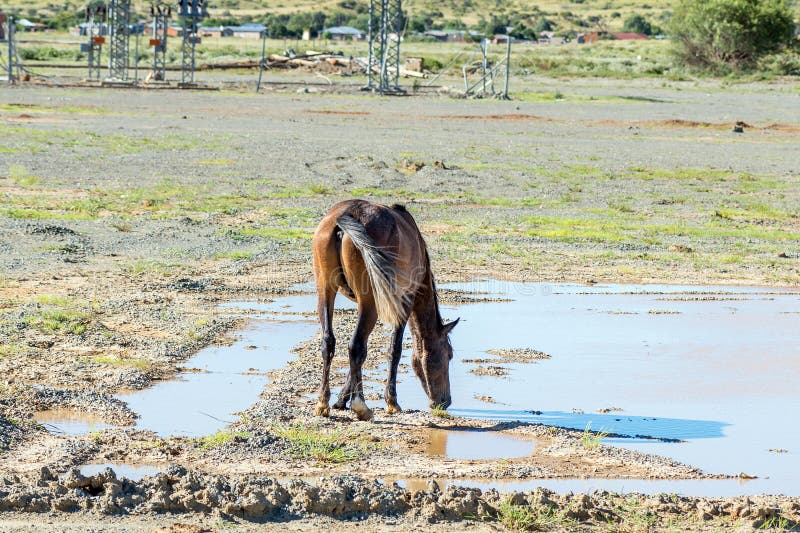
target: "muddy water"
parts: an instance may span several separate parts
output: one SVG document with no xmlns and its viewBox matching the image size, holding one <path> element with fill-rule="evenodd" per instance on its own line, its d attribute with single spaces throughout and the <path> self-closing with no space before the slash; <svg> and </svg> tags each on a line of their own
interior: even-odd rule
<svg viewBox="0 0 800 533">
<path fill-rule="evenodd" d="M 516 438 L 488 431 L 480 432 L 466 430 L 462 431 L 434 429 L 430 431 L 426 451 L 428 455 L 450 459 L 467 460 L 508 459 L 528 456 L 532 454 L 536 445 L 534 441 L 520 438 Z M 479 444 L 475 444 L 479 439 Z"/>
<path fill-rule="evenodd" d="M 88 433 L 92 431 L 99 431 L 113 426 L 104 422 L 101 418 L 90 413 L 82 412 L 70 409 L 52 409 L 35 413 L 34 419 L 46 427 L 52 433 L 67 435 L 80 435 Z"/>
<path fill-rule="evenodd" d="M 133 481 L 137 481 L 149 476 L 156 475 L 166 469 L 166 466 L 162 465 L 136 464 L 113 462 L 105 463 L 92 463 L 81 466 L 80 469 L 81 474 L 85 476 L 92 476 L 97 474 L 108 468 L 112 469 L 118 478 L 126 478 Z"/>
<path fill-rule="evenodd" d="M 605 443 L 665 455 L 699 467 L 709 473 L 758 476 L 755 480 L 662 481 L 612 480 L 560 480 L 535 483 L 571 491 L 576 487 L 651 492 L 679 492 L 691 495 L 723 495 L 768 493 L 800 494 L 800 447 L 800 426 L 795 421 L 800 411 L 796 385 L 800 380 L 800 291 L 739 287 L 536 284 L 485 282 L 446 286 L 513 300 L 442 308 L 445 319 L 463 318 L 452 339 L 456 354 L 451 366 L 452 414 L 468 417 L 540 423 L 582 430 L 590 425 L 592 429 L 636 438 L 605 438 Z M 497 364 L 508 369 L 508 377 L 476 376 L 462 359 L 491 358 L 485 351 L 500 348 L 535 348 L 553 357 L 530 364 Z M 427 409 L 427 401 L 414 375 L 401 374 L 398 389 L 399 402 L 404 408 Z M 312 312 L 316 301 L 310 296 L 291 296 L 254 309 L 270 311 Z M 484 433 L 470 435 L 472 449 L 494 449 Z M 369 387 L 374 392 L 382 392 L 381 373 Z M 492 396 L 495 404 L 477 400 L 480 396 Z"/>
</svg>

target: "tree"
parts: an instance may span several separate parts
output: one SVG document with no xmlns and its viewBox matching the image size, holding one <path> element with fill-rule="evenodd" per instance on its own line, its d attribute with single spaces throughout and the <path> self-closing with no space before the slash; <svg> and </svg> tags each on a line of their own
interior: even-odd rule
<svg viewBox="0 0 800 533">
<path fill-rule="evenodd" d="M 681 0 L 674 13 L 670 25 L 676 53 L 679 59 L 687 64 L 706 71 L 724 71 L 745 69 L 753 66 L 759 58 L 768 53 L 779 50 L 791 43 L 794 27 L 792 12 L 786 0 Z"/>
<path fill-rule="evenodd" d="M 648 35 L 652 35 L 653 31 L 652 25 L 640 14 L 633 14 L 625 20 L 623 27 L 624 32 L 636 33 Z"/>
</svg>

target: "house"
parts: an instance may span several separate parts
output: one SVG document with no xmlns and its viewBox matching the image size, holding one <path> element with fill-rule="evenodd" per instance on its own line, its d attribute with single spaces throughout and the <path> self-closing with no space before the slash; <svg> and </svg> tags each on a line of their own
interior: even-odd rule
<svg viewBox="0 0 800 533">
<path fill-rule="evenodd" d="M 339 41 L 350 40 L 361 40 L 365 38 L 365 33 L 359 29 L 347 26 L 337 26 L 324 29 L 322 34 L 326 36 L 330 36 L 330 39 Z"/>
<path fill-rule="evenodd" d="M 620 40 L 632 40 L 649 39 L 648 35 L 640 33 L 615 33 L 613 35 L 615 39 Z"/>
<path fill-rule="evenodd" d="M 451 34 L 446 31 L 440 30 L 428 30 L 423 33 L 424 36 L 432 38 L 437 41 L 444 42 L 450 40 Z"/>
<path fill-rule="evenodd" d="M 228 26 L 224 27 L 221 33 L 221 37 L 233 37 L 253 39 L 261 39 L 267 30 L 267 27 L 261 24 L 254 23 L 250 23 L 240 26 Z"/>
<path fill-rule="evenodd" d="M 23 29 L 21 31 L 35 32 L 39 31 L 43 31 L 47 28 L 45 24 L 32 22 L 27 19 L 20 19 L 14 22 Z"/>
<path fill-rule="evenodd" d="M 205 26 L 199 26 L 197 32 L 201 37 L 214 37 L 218 38 L 223 36 L 224 28 L 223 26 L 211 26 L 213 27 Z"/>
</svg>

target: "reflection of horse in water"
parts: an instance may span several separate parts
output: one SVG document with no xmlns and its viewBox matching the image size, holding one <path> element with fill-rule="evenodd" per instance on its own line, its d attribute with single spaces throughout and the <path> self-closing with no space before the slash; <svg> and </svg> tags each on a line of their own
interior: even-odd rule
<svg viewBox="0 0 800 533">
<path fill-rule="evenodd" d="M 332 325 L 334 301 L 337 291 L 357 303 L 358 316 L 356 329 L 349 345 L 349 374 L 334 408 L 345 409 L 348 401 L 360 420 L 368 420 L 373 417 L 363 398 L 362 367 L 367 354 L 367 340 L 378 319 L 392 326 L 393 330 L 389 352 L 390 360 L 385 396 L 388 414 L 400 412 L 396 392 L 396 380 L 405 326 L 409 321 L 413 338 L 412 366 L 430 400 L 431 407 L 445 408 L 450 405 L 449 364 L 453 354 L 448 335 L 459 320 L 444 325 L 440 314 L 435 285 L 425 242 L 412 216 L 403 206 L 395 205 L 389 207 L 360 200 L 349 200 L 334 205 L 319 224 L 313 239 L 313 262 L 318 295 L 318 313 L 322 328 L 323 373 L 316 414 L 329 416 L 329 372 L 336 345 Z"/>
</svg>

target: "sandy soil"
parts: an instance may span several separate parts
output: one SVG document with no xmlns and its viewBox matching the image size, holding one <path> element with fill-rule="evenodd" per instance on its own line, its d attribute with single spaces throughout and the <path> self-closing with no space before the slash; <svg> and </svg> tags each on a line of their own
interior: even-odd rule
<svg viewBox="0 0 800 533">
<path fill-rule="evenodd" d="M 310 416 L 317 379 L 317 339 L 298 346 L 296 360 L 274 374 L 260 399 L 230 428 L 235 437 L 210 447 L 191 439 L 164 439 L 127 428 L 135 415 L 111 395 L 172 377 L 191 354 L 212 342 L 223 343 L 241 322 L 222 315 L 215 305 L 237 298 L 270 298 L 311 277 L 308 235 L 323 212 L 336 201 L 354 195 L 407 204 L 429 240 L 439 281 L 457 281 L 482 276 L 528 281 L 545 280 L 796 285 L 799 281 L 796 145 L 800 138 L 800 106 L 785 106 L 797 88 L 762 84 L 746 88 L 589 85 L 583 81 L 563 86 L 566 102 L 476 102 L 437 97 L 382 99 L 365 95 L 272 89 L 266 95 L 37 88 L 0 88 L 0 121 L 0 190 L 4 205 L 0 222 L 0 512 L 0 529 L 101 530 L 272 528 L 263 520 L 287 521 L 296 529 L 493 529 L 511 526 L 499 495 L 373 488 L 371 479 L 599 477 L 693 478 L 707 475 L 689 466 L 608 446 L 586 449 L 578 432 L 526 425 L 482 423 L 411 411 L 387 417 L 375 400 L 376 422 L 359 424 L 349 412 L 335 412 L 329 421 Z M 512 502 L 556 516 L 546 528 L 726 528 L 797 524 L 800 505 L 796 498 L 732 499 L 725 500 L 596 495 L 590 500 L 538 493 L 511 495 Z M 570 239 L 525 229 L 550 216 L 592 217 L 597 207 L 607 216 L 639 217 L 661 223 L 713 219 L 739 226 L 716 231 L 669 233 L 659 241 L 629 234 Z M 521 460 L 458 461 L 428 456 L 424 451 L 432 428 L 491 430 L 537 441 L 536 453 Z M 169 479 L 124 484 L 102 476 L 84 481 L 57 477 L 78 464 L 106 460 L 183 465 Z M 122 427 L 79 438 L 52 435 L 32 420 L 33 412 L 62 408 L 79 409 Z M 298 459 L 286 427 L 311 428 L 321 436 L 335 435 L 354 456 L 345 463 Z M 263 501 L 256 488 L 284 484 L 303 478 L 269 508 L 241 506 L 242 498 Z M 311 480 L 332 475 L 357 475 L 359 480 L 327 482 L 330 506 L 314 507 Z M 371 509 L 334 490 L 348 484 L 387 506 Z M 338 339 L 348 338 L 352 313 L 337 315 Z M 381 359 L 386 339 L 372 336 L 370 365 Z M 177 484 L 182 497 L 164 499 L 163 486 Z M 530 90 L 550 92 L 551 82 L 529 80 Z M 749 123 L 744 136 L 728 127 L 740 119 Z M 731 194 L 748 200 L 749 211 L 730 203 Z M 676 175 L 682 168 L 710 171 Z"/>
</svg>

